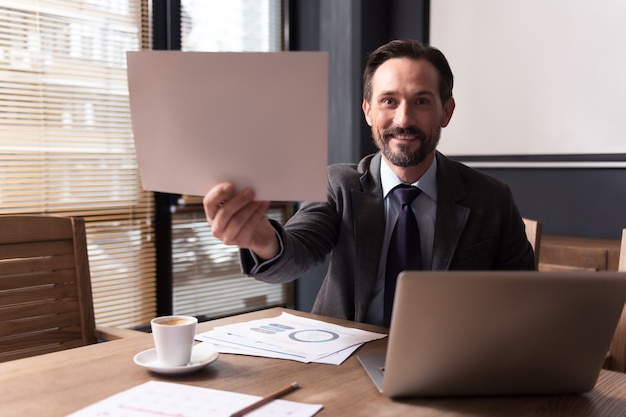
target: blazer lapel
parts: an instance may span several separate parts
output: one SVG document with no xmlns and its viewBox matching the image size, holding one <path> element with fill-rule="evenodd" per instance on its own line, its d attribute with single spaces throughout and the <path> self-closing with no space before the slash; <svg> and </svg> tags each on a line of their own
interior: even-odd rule
<svg viewBox="0 0 626 417">
<path fill-rule="evenodd" d="M 360 261 L 356 263 L 355 296 L 355 320 L 360 321 L 364 320 L 376 283 L 385 225 L 383 202 L 381 198 L 382 188 L 380 181 L 380 153 L 371 160 L 369 168 L 361 177 L 361 190 L 352 190 L 352 205 L 359 208 L 353 212 L 355 233 L 356 253 L 356 258 Z"/>
<path fill-rule="evenodd" d="M 465 191 L 461 180 L 457 173 L 450 165 L 449 160 L 437 152 L 438 174 L 437 184 L 438 190 L 437 212 L 432 261 L 432 270 L 448 270 L 471 210 L 467 207 L 455 203 L 465 196 Z"/>
</svg>

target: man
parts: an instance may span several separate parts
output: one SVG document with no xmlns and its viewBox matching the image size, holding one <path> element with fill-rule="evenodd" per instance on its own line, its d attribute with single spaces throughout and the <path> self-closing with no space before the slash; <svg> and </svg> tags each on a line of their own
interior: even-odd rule
<svg viewBox="0 0 626 417">
<path fill-rule="evenodd" d="M 255 201 L 252 190 L 237 191 L 228 183 L 215 186 L 204 198 L 205 213 L 214 235 L 225 243 L 240 246 L 243 272 L 265 282 L 280 283 L 295 279 L 330 255 L 329 269 L 313 306 L 313 313 L 388 326 L 383 313 L 387 250 L 400 208 L 388 196 L 397 184 L 409 184 L 422 190 L 411 205 L 419 227 L 421 269 L 441 270 L 535 269 L 534 253 L 525 235 L 524 226 L 508 186 L 489 176 L 450 160 L 436 150 L 442 128 L 450 122 L 455 106 L 452 94 L 453 76 L 445 57 L 436 49 L 411 40 L 396 40 L 380 47 L 369 56 L 364 75 L 364 95 L 362 108 L 379 152 L 365 157 L 358 164 L 339 164 L 328 167 L 328 200 L 323 203 L 304 203 L 295 215 L 282 227 L 264 216 L 270 202 Z"/>
</svg>

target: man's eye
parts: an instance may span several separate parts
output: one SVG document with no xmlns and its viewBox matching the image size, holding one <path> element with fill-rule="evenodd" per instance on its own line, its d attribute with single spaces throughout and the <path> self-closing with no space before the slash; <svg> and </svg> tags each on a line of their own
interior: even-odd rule
<svg viewBox="0 0 626 417">
<path fill-rule="evenodd" d="M 419 105 L 424 105 L 429 104 L 429 100 L 425 98 L 420 98 L 416 100 L 416 104 Z"/>
<path fill-rule="evenodd" d="M 393 99 L 389 98 L 383 98 L 381 101 L 382 104 L 387 105 L 392 105 L 394 103 Z"/>
</svg>

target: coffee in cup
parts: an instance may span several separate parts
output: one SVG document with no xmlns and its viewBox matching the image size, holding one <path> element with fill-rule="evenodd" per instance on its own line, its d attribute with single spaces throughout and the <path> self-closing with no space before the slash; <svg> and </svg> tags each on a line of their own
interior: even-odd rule
<svg viewBox="0 0 626 417">
<path fill-rule="evenodd" d="M 163 320 L 159 320 L 158 323 L 160 325 L 173 326 L 177 326 L 190 323 L 191 322 L 193 318 L 187 317 L 164 317 Z"/>
</svg>

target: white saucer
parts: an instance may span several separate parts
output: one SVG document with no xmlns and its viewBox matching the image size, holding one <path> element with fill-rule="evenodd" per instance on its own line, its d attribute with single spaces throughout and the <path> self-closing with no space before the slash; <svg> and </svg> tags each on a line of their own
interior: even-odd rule
<svg viewBox="0 0 626 417">
<path fill-rule="evenodd" d="M 204 347 L 202 342 L 193 347 L 190 361 L 187 365 L 179 366 L 167 366 L 160 363 L 157 358 L 156 349 L 152 348 L 141 352 L 135 355 L 133 359 L 134 363 L 156 373 L 165 374 L 181 374 L 193 372 L 201 369 L 207 366 L 213 362 L 218 358 L 219 353 L 210 348 Z"/>
</svg>

